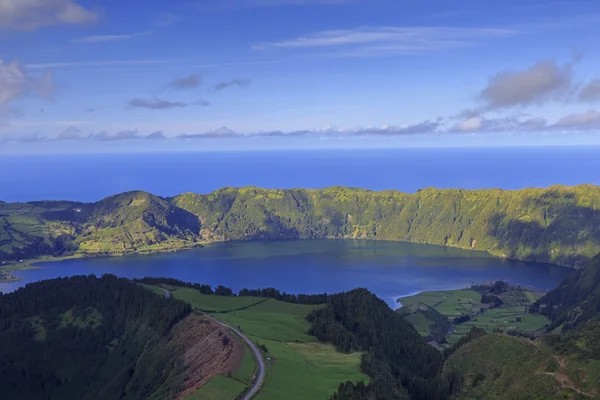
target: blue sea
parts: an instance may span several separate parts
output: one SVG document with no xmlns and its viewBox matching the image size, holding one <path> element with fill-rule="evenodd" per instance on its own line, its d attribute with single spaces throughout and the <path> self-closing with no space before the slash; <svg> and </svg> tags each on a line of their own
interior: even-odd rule
<svg viewBox="0 0 600 400">
<path fill-rule="evenodd" d="M 256 186 L 268 188 L 320 188 L 339 185 L 378 190 L 394 189 L 411 193 L 426 187 L 475 189 L 486 188 L 518 189 L 528 187 L 546 187 L 555 184 L 573 185 L 585 183 L 600 184 L 600 147 L 537 147 L 505 148 L 445 148 L 429 149 L 419 148 L 384 150 L 330 150 L 211 152 L 144 154 L 30 155 L 0 155 L 0 201 L 60 200 L 95 201 L 110 195 L 131 190 L 144 190 L 162 196 L 171 196 L 185 192 L 207 193 L 225 186 Z"/>
</svg>

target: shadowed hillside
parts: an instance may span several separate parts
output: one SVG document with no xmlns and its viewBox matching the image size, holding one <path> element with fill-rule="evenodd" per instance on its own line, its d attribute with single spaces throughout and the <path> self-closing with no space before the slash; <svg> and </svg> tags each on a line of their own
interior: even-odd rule
<svg viewBox="0 0 600 400">
<path fill-rule="evenodd" d="M 548 293 L 532 306 L 532 310 L 546 315 L 553 321 L 549 328 L 552 334 L 543 338 L 562 353 L 569 354 L 578 354 L 581 358 L 598 360 L 598 368 L 600 368 L 600 255 L 594 257 L 587 267 L 572 273 L 555 289 Z"/>
<path fill-rule="evenodd" d="M 238 189 L 226 188 L 207 195 L 183 194 L 173 199 L 174 204 L 200 217 L 203 237 L 231 240 L 257 239 L 318 238 L 326 237 L 395 240 L 443 245 L 487 251 L 493 254 L 516 259 L 579 267 L 586 264 L 587 260 L 600 251 L 600 188 L 588 185 L 574 187 L 554 186 L 547 189 L 526 189 L 515 191 L 506 191 L 495 189 L 474 191 L 425 189 L 413 194 L 391 191 L 377 192 L 339 187 L 317 190 L 268 190 L 251 187 Z"/>
</svg>

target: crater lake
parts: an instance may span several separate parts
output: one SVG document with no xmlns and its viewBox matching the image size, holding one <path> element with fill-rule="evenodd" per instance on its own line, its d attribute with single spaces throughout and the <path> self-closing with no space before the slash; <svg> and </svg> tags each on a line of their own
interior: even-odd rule
<svg viewBox="0 0 600 400">
<path fill-rule="evenodd" d="M 40 268 L 15 272 L 21 281 L 0 284 L 0 292 L 10 292 L 31 282 L 65 276 L 109 273 L 128 278 L 140 278 L 145 276 L 168 277 L 205 284 L 227 286 L 237 291 L 243 288 L 260 288 L 273 287 L 289 293 L 335 293 L 364 286 L 394 307 L 397 298 L 423 291 L 457 289 L 486 281 L 503 280 L 544 291 L 554 288 L 571 270 L 563 267 L 497 258 L 486 253 L 432 245 L 368 240 L 299 240 L 295 241 L 250 242 L 229 242 L 212 244 L 200 249 L 185 252 L 101 258 L 74 259 L 39 264 Z"/>
</svg>

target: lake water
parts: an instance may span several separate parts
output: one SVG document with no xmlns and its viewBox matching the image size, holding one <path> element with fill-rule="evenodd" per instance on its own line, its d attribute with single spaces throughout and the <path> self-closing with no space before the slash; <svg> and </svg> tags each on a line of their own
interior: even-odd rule
<svg viewBox="0 0 600 400">
<path fill-rule="evenodd" d="M 233 289 L 274 287 L 290 293 L 333 293 L 365 286 L 393 306 L 399 297 L 427 290 L 458 289 L 477 283 L 501 279 L 546 291 L 553 288 L 571 271 L 563 267 L 506 260 L 493 257 L 485 253 L 428 245 L 395 242 L 351 240 L 306 240 L 306 241 L 218 243 L 198 250 L 176 253 L 108 258 L 78 259 L 43 264 L 43 268 L 16 272 L 24 280 L 14 283 L 0 284 L 0 290 L 7 292 L 34 281 L 62 276 L 111 273 L 124 277 L 162 276 L 213 285 L 223 284 Z"/>
<path fill-rule="evenodd" d="M 528 187 L 546 187 L 555 184 L 574 185 L 583 183 L 600 184 L 600 147 L 463 148 L 365 150 L 269 151 L 139 154 L 33 155 L 12 155 L 0 154 L 0 201 L 61 200 L 96 201 L 107 196 L 130 190 L 145 190 L 160 196 L 171 196 L 185 192 L 207 193 L 225 186 L 256 186 L 268 188 L 319 188 L 341 185 L 376 190 L 390 189 L 411 192 L 427 187 L 475 189 L 488 188 L 517 189 Z"/>
</svg>

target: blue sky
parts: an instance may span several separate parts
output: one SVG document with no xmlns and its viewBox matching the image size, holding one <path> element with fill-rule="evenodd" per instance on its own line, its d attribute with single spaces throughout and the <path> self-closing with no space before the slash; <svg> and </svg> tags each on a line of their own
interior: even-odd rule
<svg viewBox="0 0 600 400">
<path fill-rule="evenodd" d="M 600 48 L 596 45 L 600 32 L 600 5 L 596 0 L 531 1 L 363 0 L 240 0 L 154 1 L 0 0 L 0 152 L 30 152 L 217 149 L 428 146 L 600 144 Z"/>
</svg>

